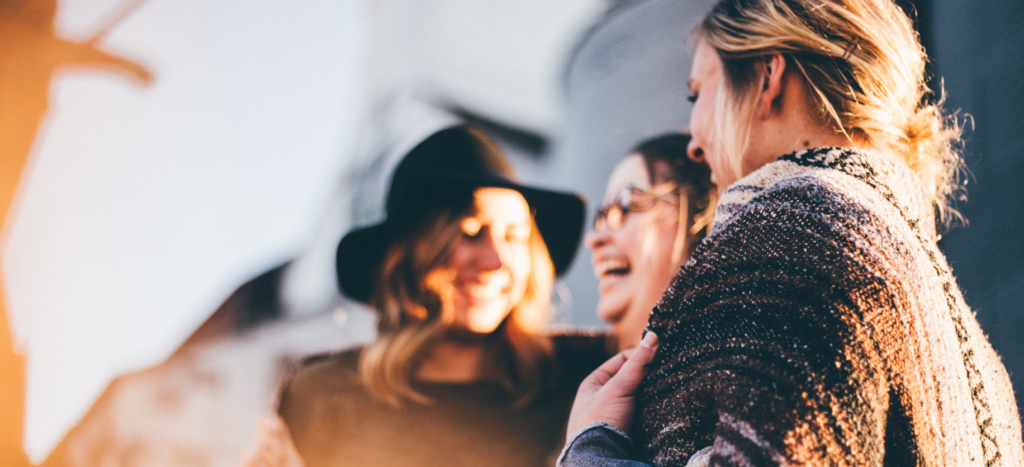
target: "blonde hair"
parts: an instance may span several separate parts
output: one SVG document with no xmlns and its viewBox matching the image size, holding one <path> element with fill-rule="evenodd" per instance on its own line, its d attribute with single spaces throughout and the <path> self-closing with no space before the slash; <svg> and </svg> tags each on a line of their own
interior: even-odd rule
<svg viewBox="0 0 1024 467">
<path fill-rule="evenodd" d="M 464 213 L 444 212 L 412 233 L 395 241 L 385 255 L 370 303 L 380 315 L 377 339 L 363 350 L 360 359 L 360 374 L 369 392 L 382 401 L 398 408 L 404 399 L 426 404 L 431 401 L 412 387 L 412 379 L 431 345 L 444 337 L 453 319 L 450 296 L 451 273 L 445 268 L 455 240 L 463 234 L 460 223 Z M 553 351 L 549 339 L 541 334 L 548 320 L 548 309 L 554 276 L 554 267 L 537 227 L 533 223 L 530 241 L 531 269 L 522 299 L 512 307 L 509 315 L 496 331 L 488 349 L 490 377 L 498 381 L 515 398 L 514 406 L 523 406 L 531 402 L 551 376 Z"/>
<path fill-rule="evenodd" d="M 809 103 L 818 111 L 820 119 L 851 140 L 856 138 L 868 148 L 896 155 L 920 177 L 930 201 L 936 206 L 939 221 L 945 223 L 954 212 L 948 204 L 958 185 L 957 175 L 960 168 L 961 129 L 954 116 L 947 116 L 941 107 L 945 96 L 934 97 L 926 84 L 925 67 L 927 57 L 909 18 L 892 0 L 720 0 L 695 31 L 698 38 L 706 40 L 717 52 L 723 63 L 724 76 L 716 105 L 718 140 L 737 174 L 741 175 L 739 158 L 748 143 L 750 123 L 758 93 L 764 84 L 765 77 L 757 63 L 765 54 L 782 52 L 789 66 L 799 71 L 808 90 Z"/>
</svg>

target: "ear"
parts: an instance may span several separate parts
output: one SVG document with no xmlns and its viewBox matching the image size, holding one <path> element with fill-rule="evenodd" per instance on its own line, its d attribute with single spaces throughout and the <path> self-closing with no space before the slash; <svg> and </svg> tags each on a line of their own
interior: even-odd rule
<svg viewBox="0 0 1024 467">
<path fill-rule="evenodd" d="M 777 51 L 763 57 L 760 64 L 763 68 L 765 79 L 764 85 L 758 107 L 758 117 L 765 118 L 771 114 L 772 108 L 772 104 L 781 96 L 782 90 L 782 80 L 786 65 L 786 61 L 783 55 Z"/>
<path fill-rule="evenodd" d="M 704 150 L 698 146 L 695 139 L 691 138 L 687 146 L 687 156 L 693 161 L 698 163 L 702 163 L 705 161 Z"/>
</svg>

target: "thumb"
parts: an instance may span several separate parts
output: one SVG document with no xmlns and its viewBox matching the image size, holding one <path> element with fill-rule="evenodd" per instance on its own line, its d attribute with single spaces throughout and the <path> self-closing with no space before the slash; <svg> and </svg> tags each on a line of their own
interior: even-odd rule
<svg viewBox="0 0 1024 467">
<path fill-rule="evenodd" d="M 619 387 L 618 393 L 626 394 L 633 394 L 647 372 L 647 365 L 652 362 L 659 346 L 658 336 L 653 332 L 648 331 L 639 345 L 632 353 L 615 376 L 613 377 L 615 385 Z"/>
</svg>

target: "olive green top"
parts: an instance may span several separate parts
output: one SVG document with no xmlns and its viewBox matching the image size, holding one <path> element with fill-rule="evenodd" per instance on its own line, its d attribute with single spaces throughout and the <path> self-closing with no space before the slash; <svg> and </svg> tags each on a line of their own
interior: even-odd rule
<svg viewBox="0 0 1024 467">
<path fill-rule="evenodd" d="M 514 399 L 499 384 L 488 382 L 458 383 L 414 383 L 414 389 L 433 400 L 431 404 L 405 402 L 399 410 L 379 401 L 367 392 L 358 374 L 359 349 L 308 359 L 282 391 L 279 412 L 286 422 L 307 467 L 336 466 L 552 466 L 564 442 L 565 428 L 572 402 L 581 380 L 609 357 L 605 336 L 583 335 L 556 335 L 551 338 L 555 348 L 556 378 L 529 406 L 519 409 L 510 407 Z"/>
</svg>

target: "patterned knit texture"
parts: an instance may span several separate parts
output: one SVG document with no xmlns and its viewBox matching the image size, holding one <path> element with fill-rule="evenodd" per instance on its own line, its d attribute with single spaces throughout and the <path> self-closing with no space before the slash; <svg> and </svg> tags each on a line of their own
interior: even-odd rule
<svg viewBox="0 0 1024 467">
<path fill-rule="evenodd" d="M 963 466 L 1024 466 L 1020 420 L 1008 374 L 965 302 L 936 241 L 934 213 L 915 174 L 904 165 L 872 152 L 827 148 L 789 154 L 736 182 L 722 196 L 711 233 L 681 270 L 653 312 L 650 325 L 663 342 L 639 395 L 636 435 L 641 457 L 656 465 L 682 466 L 698 451 L 711 445 L 710 465 Z"/>
</svg>

